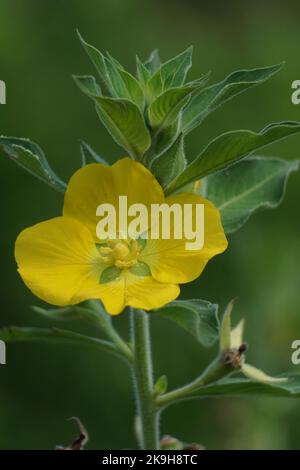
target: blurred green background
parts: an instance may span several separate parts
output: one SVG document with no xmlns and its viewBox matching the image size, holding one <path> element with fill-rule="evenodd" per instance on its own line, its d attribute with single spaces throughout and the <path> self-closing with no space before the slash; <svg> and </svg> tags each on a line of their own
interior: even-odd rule
<svg viewBox="0 0 300 470">
<path fill-rule="evenodd" d="M 80 166 L 79 139 L 85 139 L 104 157 L 112 162 L 123 155 L 99 122 L 91 103 L 77 88 L 70 77 L 72 73 L 90 73 L 92 68 L 74 32 L 77 26 L 88 41 L 113 55 L 133 72 L 135 53 L 145 59 L 153 48 L 158 47 L 164 60 L 194 44 L 194 66 L 190 76 L 194 78 L 212 69 L 212 82 L 220 80 L 228 73 L 239 68 L 271 65 L 286 60 L 286 68 L 268 82 L 235 99 L 210 116 L 204 124 L 190 135 L 188 153 L 190 159 L 213 137 L 227 130 L 238 128 L 259 129 L 268 123 L 286 119 L 300 120 L 300 107 L 291 104 L 291 82 L 300 78 L 299 32 L 300 2 L 247 1 L 137 0 L 0 0 L 0 78 L 7 83 L 7 104 L 0 107 L 0 134 L 28 137 L 41 145 L 55 171 L 66 180 Z M 89 449 L 117 449 L 134 446 L 133 427 L 134 404 L 128 370 L 114 358 L 83 347 L 40 344 L 9 344 L 7 350 L 7 366 L 0 366 L 0 449 L 52 449 L 57 444 L 69 444 L 77 431 L 65 418 L 75 415 L 81 418 L 90 433 Z M 299 371 L 300 366 L 293 366 L 290 359 L 292 340 L 300 338 L 300 265 L 299 174 L 292 174 L 285 199 L 280 209 L 258 213 L 237 233 L 230 237 L 230 247 L 226 253 L 211 262 L 200 279 L 182 289 L 182 296 L 202 298 L 219 303 L 222 309 L 231 298 L 239 297 L 236 319 L 246 316 L 246 337 L 250 344 L 249 361 L 270 373 L 279 373 L 286 370 Z M 300 401 L 290 399 L 246 398 L 221 398 L 183 403 L 170 408 L 164 413 L 161 425 L 162 431 L 187 441 L 200 442 L 209 449 L 286 449 L 299 448 Z M 1 199 L 1 324 L 48 326 L 49 322 L 31 311 L 31 304 L 41 304 L 27 289 L 16 272 L 13 252 L 16 236 L 25 227 L 60 214 L 63 197 L 22 171 L 6 158 L 1 158 L 0 183 Z M 155 370 L 157 375 L 167 372 L 171 388 L 182 384 L 199 373 L 214 351 L 203 349 L 186 334 L 164 320 L 152 318 Z M 294 136 L 265 150 L 265 154 L 299 159 L 300 136 Z M 127 314 L 116 318 L 116 324 L 124 334 L 128 335 Z"/>
</svg>

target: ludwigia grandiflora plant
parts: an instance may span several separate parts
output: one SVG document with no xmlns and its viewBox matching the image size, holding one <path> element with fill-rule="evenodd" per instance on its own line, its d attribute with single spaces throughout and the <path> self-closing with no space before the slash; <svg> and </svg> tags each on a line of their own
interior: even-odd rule
<svg viewBox="0 0 300 470">
<path fill-rule="evenodd" d="M 189 82 L 187 75 L 192 63 L 192 47 L 163 64 L 156 50 L 145 63 L 138 58 L 136 77 L 125 70 L 122 65 L 109 55 L 105 55 L 79 37 L 99 76 L 99 80 L 90 75 L 73 77 L 81 91 L 91 99 L 102 123 L 127 156 L 110 166 L 85 143 L 81 144 L 82 166 L 71 178 L 67 186 L 51 169 L 41 148 L 25 138 L 0 137 L 0 149 L 23 168 L 65 196 L 62 215 L 29 228 L 21 232 L 16 242 L 15 254 L 19 272 L 25 283 L 34 294 L 54 307 L 48 309 L 33 307 L 54 321 L 84 319 L 96 326 L 93 338 L 70 330 L 57 328 L 5 328 L 1 330 L 0 338 L 6 341 L 40 340 L 82 343 L 113 354 L 124 360 L 133 374 L 137 411 L 138 444 L 143 450 L 173 447 L 181 448 L 183 444 L 173 439 L 161 439 L 159 432 L 159 418 L 162 410 L 177 401 L 216 395 L 257 394 L 287 396 L 300 394 L 300 381 L 294 376 L 271 377 L 245 362 L 246 344 L 242 340 L 243 322 L 231 328 L 232 301 L 219 322 L 217 305 L 201 299 L 179 300 L 180 284 L 189 282 L 199 277 L 209 259 L 223 252 L 227 246 L 226 235 L 239 229 L 256 209 L 276 206 L 281 202 L 289 174 L 298 168 L 298 162 L 257 156 L 253 153 L 271 143 L 300 131 L 300 123 L 287 121 L 271 124 L 260 131 L 238 130 L 219 135 L 187 164 L 184 141 L 190 132 L 201 124 L 210 113 L 233 97 L 267 80 L 280 69 L 282 65 L 234 72 L 219 83 L 208 85 L 208 74 Z M 97 234 L 99 204 L 112 204 L 121 218 L 117 204 L 120 196 L 127 196 L 128 206 L 143 204 L 147 209 L 153 204 L 165 204 L 169 207 L 201 204 L 204 209 L 204 239 L 200 249 L 187 250 L 185 236 L 180 240 L 171 235 L 168 239 L 125 236 L 117 230 L 119 236 L 100 240 Z M 219 340 L 219 354 L 196 379 L 178 389 L 168 390 L 167 376 L 155 377 L 153 373 L 149 324 L 153 315 L 168 318 L 190 333 L 196 341 L 207 347 Z M 115 329 L 111 316 L 122 313 L 130 319 L 131 340 L 125 341 Z M 106 338 L 97 337 L 99 329 Z"/>
</svg>

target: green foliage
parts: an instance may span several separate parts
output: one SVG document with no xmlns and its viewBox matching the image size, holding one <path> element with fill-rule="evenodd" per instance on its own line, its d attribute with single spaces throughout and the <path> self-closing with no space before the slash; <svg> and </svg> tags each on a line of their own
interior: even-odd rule
<svg viewBox="0 0 300 470">
<path fill-rule="evenodd" d="M 96 97 L 97 104 L 96 109 L 102 122 L 116 142 L 127 151 L 132 158 L 137 159 L 141 159 L 146 150 L 148 149 L 151 143 L 150 135 L 147 129 L 142 116 L 137 106 L 129 100 L 104 97 Z"/>
<path fill-rule="evenodd" d="M 230 233 L 235 231 L 240 228 L 257 209 L 262 208 L 273 208 L 278 206 L 283 199 L 286 187 L 287 180 L 291 172 L 298 170 L 298 161 L 288 161 L 266 157 L 262 157 L 254 156 L 240 162 L 227 169 L 212 175 L 207 178 L 207 183 L 205 196 L 214 203 L 221 213 L 223 226 L 226 233 Z"/>
<path fill-rule="evenodd" d="M 73 78 L 75 82 L 81 91 L 88 96 L 92 98 L 97 97 L 102 95 L 101 89 L 99 85 L 98 85 L 94 76 L 86 75 L 81 76 L 77 75 L 73 75 Z"/>
<path fill-rule="evenodd" d="M 168 387 L 168 380 L 166 375 L 163 375 L 159 377 L 154 386 L 154 395 L 157 396 L 166 392 Z"/>
<path fill-rule="evenodd" d="M 0 340 L 7 342 L 25 342 L 30 341 L 47 342 L 51 342 L 64 344 L 69 343 L 73 343 L 96 347 L 101 350 L 109 352 L 119 356 L 121 356 L 116 346 L 111 342 L 98 339 L 99 338 L 84 335 L 68 330 L 56 328 L 44 328 L 22 327 L 9 327 L 0 329 Z"/>
<path fill-rule="evenodd" d="M 183 300 L 173 301 L 157 311 L 157 314 L 174 322 L 194 337 L 198 342 L 207 347 L 212 345 L 217 340 L 219 332 L 218 306 L 207 301 L 198 299 L 191 299 L 189 300 Z"/>
<path fill-rule="evenodd" d="M 0 149 L 17 164 L 30 173 L 48 185 L 61 192 L 65 190 L 66 185 L 53 171 L 50 167 L 42 149 L 35 143 L 27 139 L 11 137 L 0 136 Z"/>
<path fill-rule="evenodd" d="M 32 307 L 33 311 L 47 318 L 52 321 L 64 322 L 67 321 L 85 321 L 102 328 L 106 327 L 107 323 L 111 323 L 111 317 L 107 314 L 102 306 L 99 302 L 93 301 L 89 301 L 84 304 L 65 307 L 57 308 L 51 308 L 46 309 L 41 307 L 35 306 Z"/>
<path fill-rule="evenodd" d="M 300 131 L 300 123 L 287 121 L 285 122 L 270 124 L 261 131 L 257 133 L 252 131 L 244 130 L 233 131 L 222 134 L 209 143 L 204 149 L 180 175 L 167 186 L 167 193 L 173 192 L 179 189 L 184 185 L 227 167 L 256 150 L 276 141 Z"/>
<path fill-rule="evenodd" d="M 108 165 L 107 161 L 104 159 L 99 155 L 95 151 L 89 144 L 84 141 L 80 141 L 80 151 L 82 162 L 82 166 L 84 166 L 90 161 L 105 164 L 103 165 Z"/>
<path fill-rule="evenodd" d="M 212 112 L 226 102 L 235 96 L 247 90 L 252 87 L 264 82 L 278 71 L 280 70 L 283 64 L 279 64 L 270 67 L 260 68 L 249 70 L 241 70 L 232 73 L 220 82 L 204 89 L 197 96 L 193 98 L 185 109 L 182 116 L 182 131 L 186 134 L 202 123 L 205 118 Z"/>
<path fill-rule="evenodd" d="M 115 99 L 100 96 L 100 88 L 92 76 L 74 77 L 80 89 L 96 101 L 98 113 L 103 123 L 114 138 L 133 158 L 142 160 L 145 165 L 149 167 L 168 194 L 175 192 L 197 180 L 208 176 L 206 184 L 201 186 L 206 190 L 205 196 L 214 202 L 221 212 L 226 232 L 237 230 L 258 207 L 274 207 L 280 203 L 284 193 L 286 180 L 290 172 L 297 169 L 296 163 L 251 159 L 233 166 L 236 162 L 262 147 L 299 131 L 300 127 L 299 123 L 289 121 L 271 124 L 258 133 L 246 130 L 238 130 L 225 133 L 216 138 L 187 166 L 184 151 L 184 137 L 204 120 L 209 114 L 235 96 L 266 81 L 281 69 L 282 64 L 261 68 L 239 70 L 230 74 L 223 80 L 215 84 L 203 88 L 209 74 L 189 82 L 185 80 L 192 63 L 192 46 L 163 64 L 156 49 L 145 63 L 136 57 L 137 79 L 124 70 L 122 66 L 109 55 L 104 55 L 94 47 L 89 45 L 79 36 L 83 46 L 94 64 L 109 93 Z"/>
<path fill-rule="evenodd" d="M 200 398 L 214 396 L 252 396 L 261 395 L 273 397 L 289 397 L 300 398 L 300 374 L 286 374 L 287 380 L 281 382 L 265 383 L 247 379 L 234 377 L 230 378 L 225 378 L 218 382 L 199 389 L 190 394 L 190 398 Z"/>
<path fill-rule="evenodd" d="M 169 89 L 161 94 L 159 96 L 156 100 L 151 103 L 148 110 L 148 116 L 149 122 L 152 128 L 154 128 L 154 134 L 156 135 L 164 128 L 169 126 L 177 119 L 181 109 L 185 106 L 194 90 L 194 87 L 179 87 L 175 88 Z"/>
<path fill-rule="evenodd" d="M 154 174 L 159 182 L 164 187 L 178 175 L 183 171 L 186 165 L 186 161 L 185 157 L 183 136 L 184 135 L 180 134 L 174 143 L 163 153 L 152 160 L 151 164 L 150 169 Z"/>
</svg>

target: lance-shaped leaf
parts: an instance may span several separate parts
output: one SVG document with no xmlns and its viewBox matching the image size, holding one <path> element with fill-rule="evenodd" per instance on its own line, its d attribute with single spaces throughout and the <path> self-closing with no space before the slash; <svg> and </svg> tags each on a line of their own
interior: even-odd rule
<svg viewBox="0 0 300 470">
<path fill-rule="evenodd" d="M 258 381 L 241 378 L 229 377 L 207 386 L 200 388 L 189 395 L 189 398 L 198 398 L 224 396 L 256 396 L 260 395 L 272 397 L 281 397 L 300 398 L 300 374 L 286 374 L 284 381 L 268 383 L 262 381 Z M 281 377 L 274 377 L 277 378 L 281 379 Z"/>
<path fill-rule="evenodd" d="M 151 76 L 151 74 L 147 68 L 142 62 L 139 58 L 140 57 L 136 56 L 136 63 L 137 75 L 138 79 L 145 89 L 147 83 Z"/>
<path fill-rule="evenodd" d="M 193 98 L 185 109 L 182 118 L 182 129 L 185 134 L 191 131 L 196 127 L 214 110 L 235 96 L 247 90 L 252 87 L 264 82 L 278 71 L 280 70 L 283 64 L 279 64 L 270 67 L 260 68 L 249 70 L 241 70 L 232 73 L 220 82 L 204 89 L 198 95 Z"/>
<path fill-rule="evenodd" d="M 33 311 L 49 319 L 49 320 L 62 322 L 67 321 L 81 320 L 86 321 L 95 325 L 104 330 L 111 327 L 111 317 L 106 313 L 104 309 L 99 302 L 95 301 L 90 301 L 82 305 L 77 305 L 65 307 L 58 308 L 54 308 L 46 309 L 41 307 L 35 306 L 32 307 Z"/>
<path fill-rule="evenodd" d="M 92 161 L 96 161 L 97 163 L 101 163 L 105 165 L 109 165 L 107 161 L 100 156 L 89 144 L 84 141 L 80 141 L 80 151 L 82 162 L 82 166 L 85 166 L 90 160 Z"/>
<path fill-rule="evenodd" d="M 160 67 L 161 63 L 158 49 L 154 49 L 150 54 L 149 57 L 144 63 L 145 68 L 148 70 L 151 75 L 153 75 Z"/>
<path fill-rule="evenodd" d="M 102 350 L 110 352 L 118 356 L 121 356 L 117 348 L 113 343 L 93 337 L 87 336 L 67 330 L 55 328 L 42 328 L 20 327 L 8 327 L 0 329 L 0 339 L 6 342 L 30 342 L 34 341 L 43 342 L 52 342 L 64 344 L 67 342 L 82 344 L 93 346 Z"/>
<path fill-rule="evenodd" d="M 66 185 L 51 169 L 42 149 L 35 143 L 27 139 L 11 137 L 0 136 L 0 149 L 17 164 L 34 176 L 36 177 L 48 185 L 61 192 L 65 192 Z"/>
<path fill-rule="evenodd" d="M 118 96 L 129 99 L 133 102 L 139 107 L 142 112 L 145 104 L 145 96 L 142 88 L 138 81 L 128 72 L 124 70 L 119 70 L 119 73 L 125 85 L 125 91 Z"/>
<path fill-rule="evenodd" d="M 271 124 L 258 133 L 246 130 L 240 130 L 228 132 L 221 135 L 208 144 L 207 146 L 193 162 L 174 180 L 168 185 L 167 190 L 168 193 L 174 192 L 184 185 L 227 167 L 258 149 L 300 131 L 300 122 L 285 121 L 283 122 Z"/>
<path fill-rule="evenodd" d="M 182 109 L 186 104 L 190 98 L 195 89 L 194 87 L 181 87 L 170 89 L 161 94 L 150 106 L 148 110 L 148 114 L 149 122 L 154 130 L 154 134 L 156 135 L 163 129 L 169 126 L 178 118 L 179 114 Z"/>
<path fill-rule="evenodd" d="M 101 89 L 97 82 L 96 81 L 95 77 L 90 75 L 73 75 L 73 78 L 78 87 L 83 93 L 92 98 L 103 95 L 102 94 Z"/>
<path fill-rule="evenodd" d="M 78 33 L 81 43 L 88 54 L 100 76 L 107 88 L 109 92 L 113 97 L 123 98 L 134 101 L 141 110 L 143 110 L 144 104 L 144 93 L 138 81 L 131 74 L 124 70 L 121 64 L 109 54 L 107 57 L 94 47 L 88 44 Z M 83 77 L 77 82 L 82 91 L 89 95 L 89 89 L 94 87 L 97 90 L 92 90 L 94 95 L 99 95 L 99 86 L 95 87 L 95 85 L 91 79 L 92 77 L 87 76 L 85 83 Z"/>
<path fill-rule="evenodd" d="M 168 304 L 164 307 L 156 311 L 157 314 L 174 322 L 192 335 L 204 346 L 209 346 L 213 344 L 218 337 L 219 327 L 218 314 L 217 316 L 218 306 L 207 301 L 198 299 L 194 299 L 192 300 L 184 300 L 174 301 Z"/>
<path fill-rule="evenodd" d="M 136 159 L 140 159 L 144 153 L 149 147 L 151 143 L 151 139 L 143 118 L 141 112 L 135 104 L 125 99 L 116 99 L 105 97 L 96 97 L 95 99 L 97 104 L 96 109 L 101 120 L 108 131 L 117 143 L 126 150 L 127 150 L 132 157 Z"/>
<path fill-rule="evenodd" d="M 116 96 L 115 89 L 111 77 L 107 68 L 107 64 L 108 60 L 105 57 L 100 51 L 93 46 L 87 43 L 82 37 L 78 30 L 77 32 L 78 36 L 83 47 L 86 52 L 94 65 L 100 77 L 105 84 L 108 90 L 112 96 Z"/>
<path fill-rule="evenodd" d="M 166 91 L 171 88 L 177 88 L 183 85 L 187 72 L 191 66 L 192 62 L 192 46 L 185 51 L 177 56 L 171 59 L 160 66 L 147 82 L 147 95 L 150 102 L 154 100 L 162 93 Z"/>
<path fill-rule="evenodd" d="M 186 165 L 186 160 L 185 158 L 183 136 L 181 133 L 174 143 L 167 151 L 163 153 L 153 160 L 150 168 L 162 186 L 164 187 L 171 181 L 179 174 L 183 171 Z"/>
<path fill-rule="evenodd" d="M 162 79 L 163 85 L 163 89 L 167 89 L 173 87 L 177 87 L 181 86 L 184 82 L 188 71 L 192 65 L 192 60 L 193 46 L 191 46 L 175 57 L 164 63 L 161 67 L 160 72 Z"/>
<path fill-rule="evenodd" d="M 298 161 L 288 161 L 266 157 L 257 157 L 251 157 L 238 163 L 227 169 L 208 177 L 206 183 L 206 189 L 205 196 L 214 203 L 221 213 L 223 227 L 226 233 L 234 232 L 242 226 L 257 209 L 264 208 L 273 208 L 278 206 L 281 202 L 284 196 L 287 181 L 291 172 L 298 170 Z"/>
</svg>

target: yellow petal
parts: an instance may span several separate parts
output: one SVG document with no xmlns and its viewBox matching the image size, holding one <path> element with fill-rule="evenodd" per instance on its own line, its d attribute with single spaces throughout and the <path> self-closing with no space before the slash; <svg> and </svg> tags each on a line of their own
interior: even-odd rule
<svg viewBox="0 0 300 470">
<path fill-rule="evenodd" d="M 34 294 L 48 303 L 60 306 L 74 304 L 87 299 L 100 298 L 101 290 L 99 279 L 101 272 L 104 267 L 92 236 L 88 229 L 75 220 L 63 217 L 59 217 L 38 224 L 21 232 L 16 241 L 15 250 L 15 255 L 18 266 L 18 270 L 25 283 Z"/>
<path fill-rule="evenodd" d="M 96 226 L 100 219 L 96 214 L 97 207 L 101 204 L 107 203 L 112 204 L 115 208 L 118 217 L 118 208 L 119 196 L 127 196 L 128 206 L 137 203 L 144 204 L 147 208 L 152 203 L 161 203 L 164 198 L 163 191 L 161 187 L 150 171 L 141 164 L 128 158 L 123 158 L 110 167 L 100 164 L 91 164 L 84 167 L 77 171 L 71 178 L 65 195 L 64 206 L 64 215 L 70 217 L 75 218 L 88 228 L 94 237 L 96 237 Z"/>
<path fill-rule="evenodd" d="M 200 275 L 209 259 L 225 250 L 228 244 L 224 232 L 221 222 L 220 213 L 211 202 L 197 195 L 189 193 L 180 193 L 169 197 L 165 201 L 170 205 L 176 203 L 180 204 L 183 209 L 183 204 L 204 204 L 204 245 L 202 249 L 198 250 L 187 250 L 186 245 L 187 239 L 177 240 L 173 238 L 156 240 L 152 239 L 147 240 L 147 243 L 139 258 L 150 266 L 152 277 L 161 282 L 172 283 L 184 283 L 192 281 Z M 171 225 L 171 235 L 174 229 Z"/>
<path fill-rule="evenodd" d="M 133 275 L 128 271 L 126 275 L 126 289 L 125 293 L 126 297 L 126 305 L 141 309 L 148 310 L 159 308 L 177 298 L 180 292 L 178 285 L 170 284 L 163 284 L 157 281 L 150 276 L 142 277 Z"/>
<path fill-rule="evenodd" d="M 124 308 L 128 306 L 149 311 L 153 309 L 159 308 L 173 300 L 179 295 L 180 291 L 178 285 L 159 283 L 150 276 L 143 277 L 134 275 L 125 269 L 118 280 L 102 285 L 101 299 L 107 312 L 113 315 L 121 313 Z"/>
</svg>

